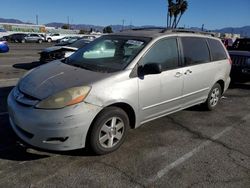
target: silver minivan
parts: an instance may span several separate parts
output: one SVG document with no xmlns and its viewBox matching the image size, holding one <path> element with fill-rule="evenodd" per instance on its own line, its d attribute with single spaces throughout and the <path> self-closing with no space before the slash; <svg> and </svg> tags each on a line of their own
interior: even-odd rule
<svg viewBox="0 0 250 188">
<path fill-rule="evenodd" d="M 68 58 L 51 62 L 28 72 L 11 92 L 8 98 L 8 106 L 10 123 L 16 134 L 25 142 L 33 146 L 49 150 L 72 150 L 89 146 L 97 154 L 106 154 L 119 148 L 123 142 L 129 129 L 134 129 L 147 122 L 198 104 L 203 104 L 209 111 L 216 107 L 221 96 L 229 88 L 231 63 L 228 53 L 220 40 L 210 36 L 200 34 L 184 32 L 177 32 L 173 30 L 132 30 L 103 36 L 82 48 Z"/>
</svg>

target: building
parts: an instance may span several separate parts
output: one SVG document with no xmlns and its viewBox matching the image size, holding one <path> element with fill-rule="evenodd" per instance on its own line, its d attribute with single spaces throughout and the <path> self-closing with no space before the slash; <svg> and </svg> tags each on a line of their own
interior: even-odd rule
<svg viewBox="0 0 250 188">
<path fill-rule="evenodd" d="M 41 25 L 25 24 L 8 23 L 0 23 L 0 29 L 3 29 L 9 32 L 29 32 L 44 33 L 46 32 L 46 28 L 45 25 Z"/>
</svg>

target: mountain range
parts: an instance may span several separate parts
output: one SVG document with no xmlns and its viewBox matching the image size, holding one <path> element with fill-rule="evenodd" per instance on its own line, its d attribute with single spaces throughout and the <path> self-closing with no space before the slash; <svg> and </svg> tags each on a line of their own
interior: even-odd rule
<svg viewBox="0 0 250 188">
<path fill-rule="evenodd" d="M 250 26 L 245 26 L 241 27 L 228 27 L 220 29 L 212 30 L 213 32 L 226 33 L 230 33 L 241 34 L 241 36 L 248 37 L 250 37 Z M 72 29 L 81 29 L 88 30 L 92 29 L 96 31 L 102 31 L 104 27 L 104 26 L 93 25 L 87 24 L 71 24 L 70 27 Z M 124 25 L 109 25 L 111 26 L 113 31 L 116 32 L 121 30 L 124 29 L 138 28 L 138 26 L 130 25 L 122 26 Z M 17 19 L 10 19 L 0 18 L 0 23 L 9 23 L 28 24 L 32 24 L 30 23 L 23 22 Z M 45 24 L 45 26 L 50 27 L 61 28 L 65 23 L 52 22 L 52 23 Z M 156 27 L 154 26 L 139 26 L 142 27 Z M 196 30 L 201 28 L 195 28 Z M 191 29 L 193 29 L 192 27 Z"/>
</svg>

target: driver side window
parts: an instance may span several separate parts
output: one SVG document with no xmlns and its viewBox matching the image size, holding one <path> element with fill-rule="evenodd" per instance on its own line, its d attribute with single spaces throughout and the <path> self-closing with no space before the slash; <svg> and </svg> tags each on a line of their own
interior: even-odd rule
<svg viewBox="0 0 250 188">
<path fill-rule="evenodd" d="M 157 42 L 152 47 L 141 60 L 139 64 L 143 65 L 151 63 L 156 63 L 161 64 L 162 68 L 162 70 L 165 70 L 174 69 L 178 67 L 178 58 L 179 60 L 178 54 L 177 39 L 175 38 L 166 38 L 168 39 L 163 39 Z"/>
</svg>

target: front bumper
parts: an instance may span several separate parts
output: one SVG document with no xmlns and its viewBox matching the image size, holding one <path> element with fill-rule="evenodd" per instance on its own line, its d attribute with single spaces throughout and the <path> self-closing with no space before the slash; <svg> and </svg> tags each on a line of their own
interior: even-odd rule
<svg viewBox="0 0 250 188">
<path fill-rule="evenodd" d="M 85 147 L 85 143 L 88 131 L 91 124 L 93 120 L 96 116 L 103 108 L 83 102 L 76 105 L 68 107 L 61 109 L 53 110 L 49 110 L 37 109 L 32 107 L 28 107 L 18 103 L 13 96 L 13 89 L 8 98 L 8 107 L 10 123 L 13 129 L 18 136 L 25 142 L 31 145 L 42 149 L 60 151 L 71 150 Z"/>
</svg>

